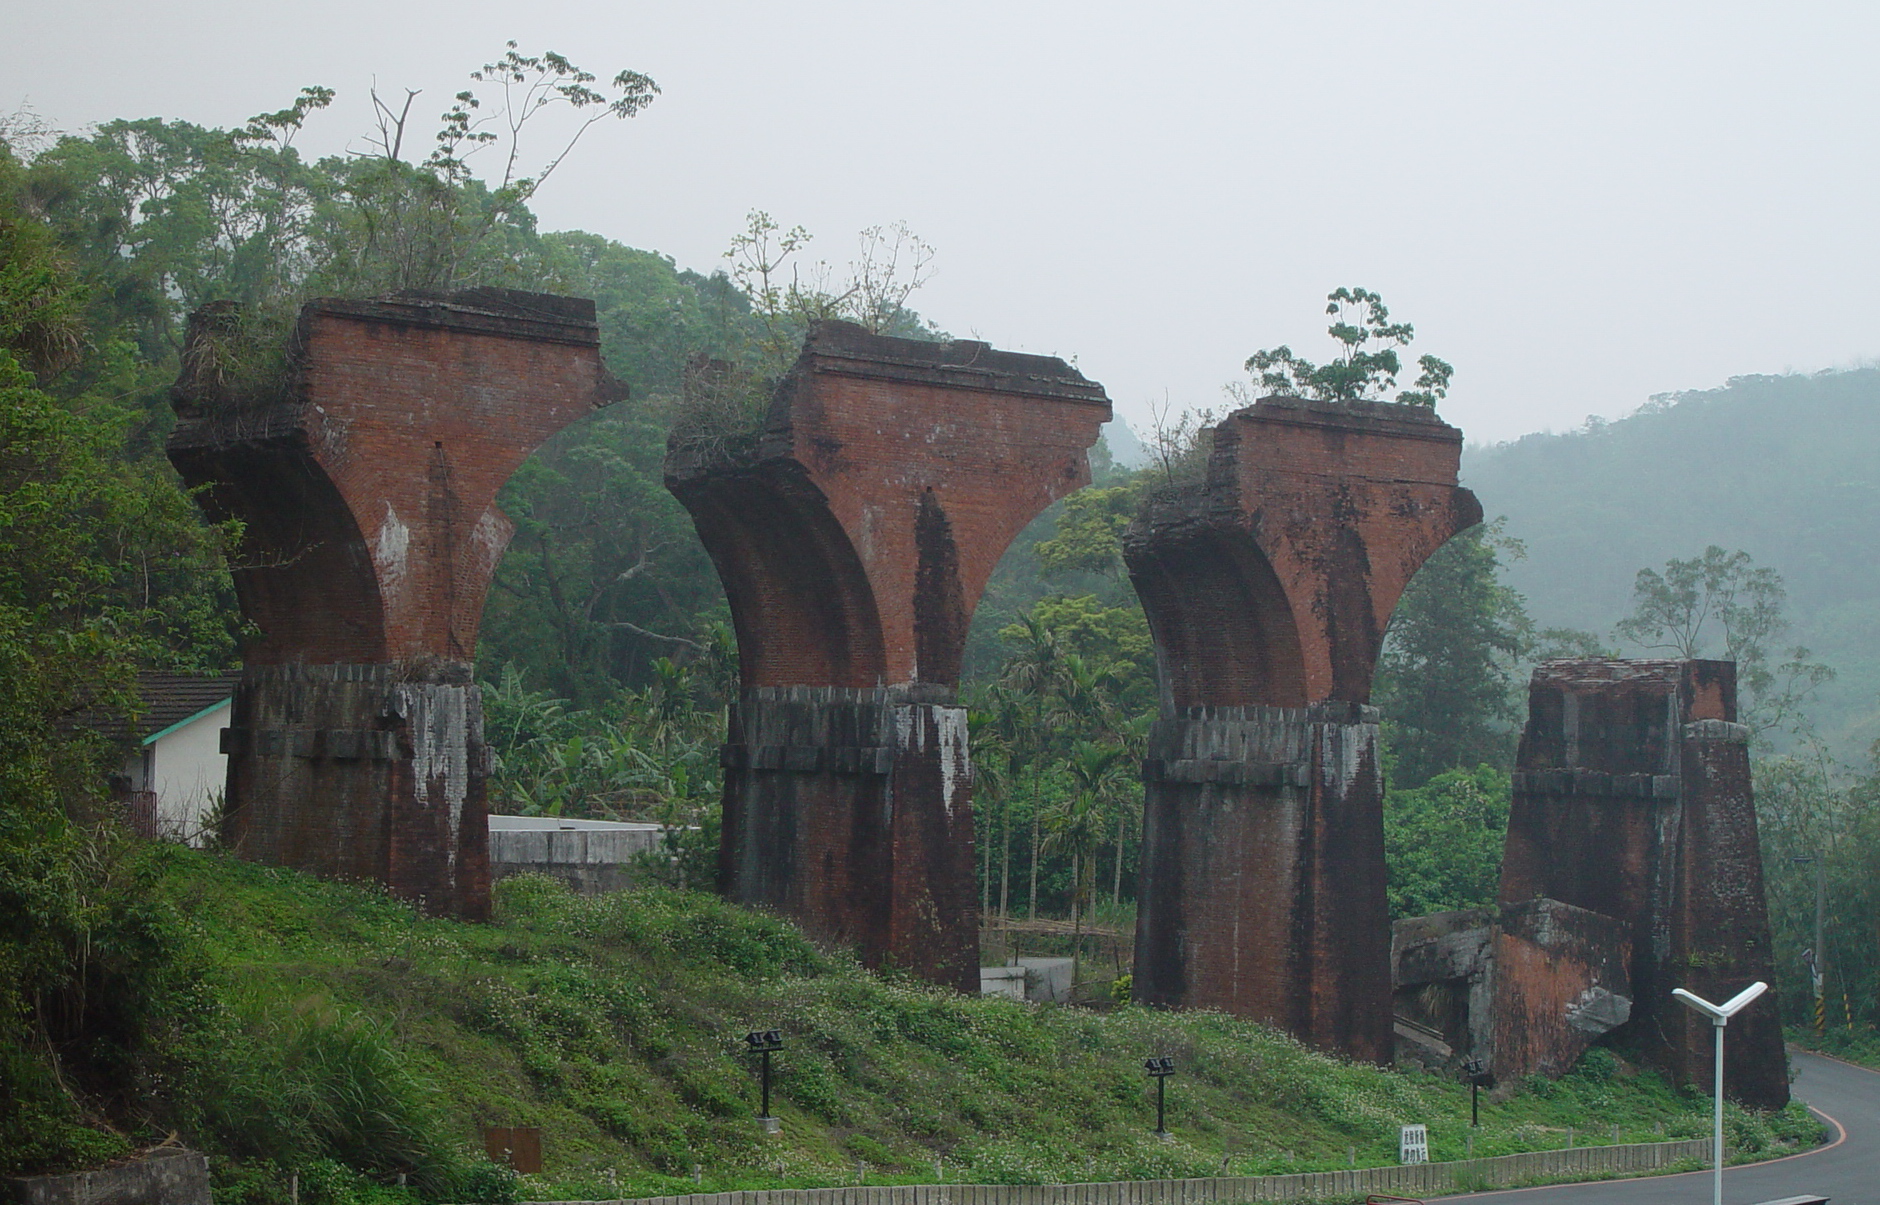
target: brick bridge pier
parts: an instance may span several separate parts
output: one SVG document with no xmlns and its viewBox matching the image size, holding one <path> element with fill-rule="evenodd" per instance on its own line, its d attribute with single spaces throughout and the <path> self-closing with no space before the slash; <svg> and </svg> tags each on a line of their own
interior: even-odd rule
<svg viewBox="0 0 1880 1205">
<path fill-rule="evenodd" d="M 1480 521 L 1480 506 L 1456 481 L 1462 435 L 1426 410 L 1386 403 L 1326 403 L 1269 396 L 1217 426 L 1204 481 L 1154 494 L 1124 537 L 1125 556 L 1155 641 L 1163 700 L 1144 766 L 1145 814 L 1133 991 L 1138 1002 L 1219 1009 L 1267 1021 L 1318 1047 L 1380 1064 L 1392 1060 L 1391 986 L 1376 712 L 1368 706 L 1374 668 L 1389 617 L 1412 574 L 1452 535 Z"/>
<path fill-rule="evenodd" d="M 1667 1070 L 1679 1084 L 1710 1085 L 1713 1056 L 1711 1025 L 1670 996 L 1675 986 L 1721 1002 L 1756 980 L 1772 981 L 1771 944 L 1748 756 L 1749 730 L 1738 723 L 1734 662 L 1590 659 L 1542 663 L 1531 679 L 1529 718 L 1519 748 L 1499 897 L 1508 906 L 1545 896 L 1613 917 L 1630 936 L 1632 1008 L 1627 1041 L 1645 1060 Z M 1730 1023 L 1726 1044 L 1726 1090 L 1735 1099 L 1758 1108 L 1778 1108 L 1789 1100 L 1786 1062 L 1776 1001 L 1759 1001 Z"/>
<path fill-rule="evenodd" d="M 997 561 L 1020 530 L 1050 503 L 1089 482 L 1086 453 L 1111 409 L 1101 389 L 1056 358 L 999 352 L 977 342 L 929 343 L 872 335 L 846 322 L 817 323 L 770 404 L 761 436 L 709 447 L 674 445 L 665 467 L 668 487 L 688 510 L 726 588 L 738 639 L 743 687 L 727 735 L 720 887 L 730 899 L 787 914 L 817 937 L 853 945 L 869 965 L 894 965 L 964 992 L 977 990 L 977 921 L 970 763 L 964 709 L 956 704 L 961 657 L 971 615 Z"/>
<path fill-rule="evenodd" d="M 529 454 L 556 430 L 625 393 L 602 366 L 592 302 L 502 290 L 476 290 L 447 296 L 408 294 L 363 301 L 316 300 L 303 308 L 290 354 L 290 381 L 277 395 L 244 396 L 217 367 L 239 316 L 225 304 L 197 312 L 173 401 L 179 417 L 167 454 L 212 518 L 246 524 L 233 575 L 243 615 L 254 627 L 226 736 L 228 836 L 241 856 L 333 877 L 378 882 L 436 912 L 480 918 L 488 911 L 486 764 L 479 693 L 471 672 L 486 590 L 513 528 L 494 503 L 496 492 Z"/>
</svg>

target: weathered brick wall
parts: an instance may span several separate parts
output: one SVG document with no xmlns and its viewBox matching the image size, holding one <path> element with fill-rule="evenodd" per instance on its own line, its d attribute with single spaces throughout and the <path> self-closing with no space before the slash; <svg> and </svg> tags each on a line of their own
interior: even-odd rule
<svg viewBox="0 0 1880 1205">
<path fill-rule="evenodd" d="M 985 583 L 1013 537 L 1048 504 L 1088 482 L 1087 451 L 1111 410 L 1101 390 L 1057 359 L 1000 352 L 970 341 L 934 344 L 870 335 L 849 323 L 818 323 L 772 403 L 761 436 L 745 444 L 675 447 L 667 460 L 667 485 L 690 512 L 726 589 L 738 637 L 743 690 L 727 746 L 721 886 L 731 898 L 778 909 L 825 939 L 853 943 L 868 962 L 902 965 L 935 982 L 976 991 L 977 940 L 969 760 L 955 695 L 966 632 Z"/>
<path fill-rule="evenodd" d="M 1494 971 L 1493 1046 L 1487 1060 L 1490 1073 L 1507 1083 L 1532 1073 L 1556 1077 L 1567 1074 L 1594 1040 L 1630 1019 L 1635 991 L 1629 974 L 1632 949 L 1625 923 L 1604 914 L 1545 899 L 1503 905 L 1493 943 Z"/>
<path fill-rule="evenodd" d="M 1727 998 L 1755 979 L 1771 980 L 1769 934 L 1747 754 L 1748 731 L 1736 723 L 1734 664 L 1729 662 L 1597 659 L 1546 663 L 1536 669 L 1530 688 L 1530 714 L 1518 755 L 1500 898 L 1510 903 L 1545 895 L 1616 917 L 1629 931 L 1635 999 L 1626 1038 L 1641 1054 L 1685 1083 L 1709 1082 L 1711 1027 L 1674 1001 L 1670 989 L 1681 986 L 1713 999 Z M 1725 1084 L 1732 1097 L 1767 1108 L 1787 1102 L 1787 1081 L 1774 1000 L 1754 1005 L 1730 1026 Z"/>
<path fill-rule="evenodd" d="M 210 307 L 193 317 L 184 373 L 172 393 L 179 420 L 167 451 L 212 518 L 240 518 L 246 529 L 233 576 L 244 615 L 255 627 L 229 733 L 231 831 L 243 855 L 331 875 L 376 880 L 437 910 L 481 916 L 488 902 L 484 783 L 486 755 L 471 664 L 486 591 L 512 528 L 495 504 L 496 492 L 532 450 L 567 423 L 624 394 L 600 360 L 592 302 L 500 290 L 479 290 L 447 296 L 409 294 L 364 301 L 321 300 L 303 306 L 291 356 L 292 381 L 279 395 L 251 396 L 225 385 L 214 355 L 236 317 L 228 307 Z"/>
<path fill-rule="evenodd" d="M 1685 722 L 1680 761 L 1683 816 L 1678 847 L 1666 987 L 1682 986 L 1712 1001 L 1726 1000 L 1752 981 L 1774 982 L 1773 955 L 1748 754 L 1749 732 L 1741 726 L 1711 718 Z M 1772 1109 L 1788 1102 L 1788 1076 L 1777 1001 L 1770 996 L 1731 1021 L 1726 1046 L 1726 1082 L 1737 1099 Z M 1679 1083 L 1708 1084 L 1714 1075 L 1713 1027 L 1686 1007 L 1664 1014 L 1665 1057 Z"/>
<path fill-rule="evenodd" d="M 481 916 L 487 909 L 487 756 L 479 697 L 468 662 L 440 661 L 341 665 L 293 663 L 249 666 L 237 688 L 223 747 L 230 756 L 225 835 L 243 856 L 335 878 L 382 883 L 437 910 Z"/>
<path fill-rule="evenodd" d="M 1380 1063 L 1392 1058 L 1389 945 L 1375 716 L 1366 705 L 1383 631 L 1409 577 L 1445 540 L 1482 517 L 1474 497 L 1455 483 L 1462 437 L 1430 412 L 1392 405 L 1269 398 L 1232 415 L 1217 428 L 1205 481 L 1152 497 L 1125 537 L 1125 555 L 1155 641 L 1164 706 L 1145 770 L 1146 807 L 1134 985 L 1138 1000 L 1162 1004 L 1222 1008 L 1270 1021 L 1321 1047 Z"/>
<path fill-rule="evenodd" d="M 1384 871 L 1377 717 L 1369 707 L 1325 702 L 1308 708 L 1193 708 L 1156 724 L 1145 765 L 1146 811 L 1133 986 L 1137 1001 L 1157 1005 L 1217 1008 L 1260 1018 L 1324 1046 L 1376 1061 L 1389 1061 L 1388 919 L 1381 890 Z M 1376 901 L 1367 898 L 1363 884 L 1379 883 Z"/>
<path fill-rule="evenodd" d="M 892 896 L 878 880 L 892 862 L 894 812 L 889 786 L 895 762 L 894 698 L 888 690 L 839 687 L 760 687 L 747 690 L 731 711 L 728 740 L 721 754 L 726 780 L 720 854 L 720 887 L 734 899 L 791 916 L 820 918 L 819 936 L 864 950 L 888 950 Z"/>
</svg>

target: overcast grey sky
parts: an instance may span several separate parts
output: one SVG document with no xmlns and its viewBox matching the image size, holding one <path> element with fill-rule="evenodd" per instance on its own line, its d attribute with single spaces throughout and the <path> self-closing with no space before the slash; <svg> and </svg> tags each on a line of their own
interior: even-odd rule
<svg viewBox="0 0 1880 1205">
<path fill-rule="evenodd" d="M 511 37 L 528 53 L 554 48 L 605 77 L 626 66 L 655 77 L 665 95 L 633 121 L 597 127 L 534 204 L 546 228 L 585 228 L 709 272 L 751 207 L 814 231 L 821 256 L 845 262 L 860 227 L 903 220 L 939 249 L 938 274 L 913 304 L 952 333 L 1073 358 L 1141 429 L 1153 400 L 1210 407 L 1253 350 L 1283 342 L 1316 359 L 1325 351 L 1323 295 L 1337 284 L 1375 288 L 1458 376 L 1442 413 L 1475 440 L 1495 441 L 1629 411 L 1655 392 L 1712 386 L 1733 375 L 1842 367 L 1880 354 L 1879 5 L 1699 3 L 1022 3 L 883 4 L 810 0 L 568 3 L 210 0 L 0 0 L 0 112 L 29 104 L 62 129 L 121 116 L 162 116 L 224 126 L 285 105 L 304 83 L 340 92 L 299 141 L 314 154 L 360 146 L 370 123 L 367 88 L 420 88 L 425 123 Z"/>
</svg>

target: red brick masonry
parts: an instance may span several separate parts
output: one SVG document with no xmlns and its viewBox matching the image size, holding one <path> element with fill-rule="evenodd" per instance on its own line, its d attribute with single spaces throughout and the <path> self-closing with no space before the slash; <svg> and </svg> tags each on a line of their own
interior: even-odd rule
<svg viewBox="0 0 1880 1205">
<path fill-rule="evenodd" d="M 1479 1061 L 1492 1080 L 1511 1084 L 1532 1073 L 1558 1078 L 1568 1072 L 1593 1041 L 1627 1021 L 1631 1008 L 1629 928 L 1611 917 L 1549 899 L 1537 898 L 1503 906 L 1448 912 L 1397 921 L 1393 926 L 1392 954 L 1398 1057 L 1449 1074 L 1464 1072 L 1470 1060 Z"/>
<path fill-rule="evenodd" d="M 1456 484 L 1462 435 L 1426 410 L 1394 405 L 1269 398 L 1231 415 L 1216 429 L 1205 481 L 1152 496 L 1124 538 L 1126 559 L 1154 635 L 1164 698 L 1144 767 L 1146 807 L 1134 979 L 1135 997 L 1145 1003 L 1216 1008 L 1269 1021 L 1322 1048 L 1382 1064 L 1392 1055 L 1391 991 L 1376 715 L 1367 705 L 1375 663 L 1390 614 L 1410 577 L 1443 542 L 1482 517 L 1473 495 Z"/>
<path fill-rule="evenodd" d="M 771 404 L 761 436 L 708 449 L 675 447 L 667 459 L 667 486 L 688 509 L 725 586 L 738 636 L 743 692 L 728 733 L 720 887 L 734 900 L 775 908 L 825 939 L 852 943 L 870 965 L 894 964 L 960 990 L 977 990 L 977 944 L 970 761 L 956 688 L 970 616 L 995 565 L 1017 533 L 1050 503 L 1089 482 L 1086 453 L 1112 412 L 1103 391 L 1058 359 L 996 351 L 979 342 L 929 343 L 872 335 L 849 323 L 817 323 Z"/>
<path fill-rule="evenodd" d="M 1629 932 L 1634 1003 L 1624 1038 L 1641 1057 L 1669 1071 L 1679 1084 L 1708 1085 L 1712 1075 L 1712 1035 L 1709 1023 L 1670 997 L 1674 986 L 1720 1002 L 1757 979 L 1772 981 L 1770 941 L 1748 757 L 1748 730 L 1737 723 L 1734 662 L 1593 659 L 1542 663 L 1531 680 L 1529 717 L 1519 750 L 1499 899 L 1506 905 L 1546 896 L 1617 918 Z M 1756 1003 L 1730 1024 L 1726 1045 L 1726 1092 L 1744 1103 L 1771 1109 L 1788 1101 L 1786 1065 L 1776 1003 L 1772 998 Z"/>
<path fill-rule="evenodd" d="M 246 527 L 233 576 L 244 616 L 254 627 L 228 735 L 230 834 L 243 856 L 332 876 L 380 882 L 436 911 L 479 917 L 487 912 L 486 753 L 471 666 L 486 590 L 513 528 L 495 505 L 495 494 L 528 454 L 557 430 L 625 393 L 602 365 L 592 302 L 500 289 L 443 295 L 409 293 L 369 300 L 318 300 L 303 307 L 290 354 L 290 380 L 284 390 L 258 396 L 226 381 L 217 356 L 239 321 L 228 304 L 207 307 L 192 317 L 183 373 L 172 393 L 179 420 L 167 453 L 213 519 L 239 518 Z"/>
</svg>

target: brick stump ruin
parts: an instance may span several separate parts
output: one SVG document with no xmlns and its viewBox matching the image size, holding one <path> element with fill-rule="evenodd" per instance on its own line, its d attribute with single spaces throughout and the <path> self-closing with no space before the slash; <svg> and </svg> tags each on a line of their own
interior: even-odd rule
<svg viewBox="0 0 1880 1205">
<path fill-rule="evenodd" d="M 720 888 L 730 899 L 787 914 L 818 938 L 853 945 L 868 965 L 894 965 L 961 991 L 978 990 L 978 938 L 970 763 L 964 709 L 956 703 L 961 656 L 972 612 L 997 561 L 1020 530 L 1049 504 L 1089 482 L 1087 455 L 1111 409 L 1103 391 L 1058 359 L 996 351 L 979 342 L 930 343 L 872 335 L 849 323 L 815 324 L 796 363 L 775 392 L 759 434 L 707 443 L 675 441 L 667 459 L 666 485 L 688 510 L 725 586 L 738 638 L 742 689 L 727 734 Z"/>
<path fill-rule="evenodd" d="M 193 315 L 182 375 L 172 393 L 178 420 L 167 454 L 213 520 L 240 519 L 246 530 L 232 572 L 243 615 L 254 627 L 228 730 L 227 835 L 241 856 L 333 877 L 378 882 L 436 912 L 482 918 L 488 911 L 486 755 L 472 660 L 487 588 L 513 528 L 494 503 L 496 492 L 533 449 L 570 422 L 625 394 L 602 365 L 592 302 L 487 288 L 445 296 L 409 293 L 362 301 L 318 300 L 303 307 L 290 350 L 286 386 L 260 392 L 230 382 L 225 349 L 235 339 L 241 316 L 225 303 Z"/>
<path fill-rule="evenodd" d="M 1410 577 L 1452 535 L 1480 521 L 1480 506 L 1456 481 L 1462 435 L 1427 410 L 1377 402 L 1328 403 L 1273 397 L 1234 413 L 1215 429 L 1204 481 L 1153 495 L 1124 538 L 1125 556 L 1155 641 L 1163 700 L 1144 766 L 1145 810 L 1133 991 L 1138 1002 L 1218 1009 L 1270 1022 L 1321 1048 L 1380 1064 L 1392 1056 L 1391 982 L 1376 714 L 1367 704 L 1386 623 Z"/>
<path fill-rule="evenodd" d="M 1393 927 L 1392 957 L 1398 1063 L 1413 1062 L 1445 1074 L 1465 1073 L 1469 1061 L 1479 1062 L 1492 1080 L 1508 1085 L 1530 1074 L 1558 1078 L 1568 1073 L 1593 1042 L 1628 1021 L 1631 1014 L 1631 945 L 1628 928 L 1612 917 L 1543 897 L 1502 906 L 1448 912 L 1396 921 Z"/>
<path fill-rule="evenodd" d="M 1679 1084 L 1710 1085 L 1713 1074 L 1712 1026 L 1669 994 L 1677 986 L 1721 1002 L 1756 980 L 1773 981 L 1771 948 L 1748 756 L 1749 731 L 1737 722 L 1734 662 L 1593 659 L 1543 663 L 1531 680 L 1529 717 L 1518 753 L 1499 899 L 1507 906 L 1545 896 L 1613 917 L 1624 926 L 1630 941 L 1633 1000 L 1628 1042 L 1645 1060 L 1667 1070 Z M 1786 1065 L 1776 1002 L 1758 1001 L 1729 1024 L 1726 1044 L 1726 1094 L 1756 1108 L 1778 1108 L 1789 1100 Z"/>
</svg>

